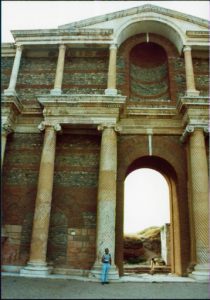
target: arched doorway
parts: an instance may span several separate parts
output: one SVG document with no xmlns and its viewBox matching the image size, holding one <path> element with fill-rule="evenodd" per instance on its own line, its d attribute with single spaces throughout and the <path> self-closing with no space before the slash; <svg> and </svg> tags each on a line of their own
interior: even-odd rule
<svg viewBox="0 0 210 300">
<path fill-rule="evenodd" d="M 164 176 L 168 184 L 169 191 L 170 213 L 170 225 L 171 223 L 170 235 L 171 243 L 170 241 L 171 263 L 171 272 L 179 275 L 183 275 L 183 271 L 181 251 L 180 222 L 181 222 L 179 213 L 180 209 L 180 204 L 178 200 L 177 186 L 178 184 L 177 175 L 173 167 L 164 159 L 160 157 L 154 156 L 145 156 L 139 158 L 135 160 L 128 166 L 126 171 L 124 174 L 124 178 L 120 185 L 119 189 L 122 191 L 117 195 L 121 195 L 121 205 L 118 205 L 117 214 L 117 238 L 116 242 L 117 246 L 116 255 L 116 261 L 120 271 L 120 275 L 124 275 L 123 260 L 123 226 L 120 226 L 120 221 L 122 225 L 124 222 L 124 181 L 127 176 L 132 172 L 138 169 L 145 168 L 149 168 L 155 170 Z"/>
<path fill-rule="evenodd" d="M 170 251 L 171 247 L 170 232 L 170 211 L 169 190 L 168 183 L 165 178 L 161 173 L 149 168 L 141 168 L 133 171 L 126 176 L 124 184 L 124 249 L 123 253 L 124 259 L 124 269 L 125 273 L 145 273 L 156 272 L 167 273 L 171 272 L 171 255 Z M 152 257 L 156 259 L 157 263 L 156 267 L 151 271 L 151 265 Z"/>
</svg>

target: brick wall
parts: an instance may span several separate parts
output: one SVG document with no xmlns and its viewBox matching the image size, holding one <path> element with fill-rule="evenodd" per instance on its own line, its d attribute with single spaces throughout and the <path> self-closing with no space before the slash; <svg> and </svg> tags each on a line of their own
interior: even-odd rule
<svg viewBox="0 0 210 300">
<path fill-rule="evenodd" d="M 7 144 L 5 154 L 3 170 L 2 191 L 3 198 L 2 205 L 2 224 L 5 225 L 17 226 L 21 227 L 19 241 L 18 258 L 16 263 L 25 264 L 26 260 L 28 259 L 30 246 L 33 217 L 35 202 L 37 187 L 38 174 L 43 140 L 42 135 L 36 134 L 22 134 L 16 133 L 8 135 Z M 6 263 L 12 263 L 12 261 L 8 262 Z"/>
<path fill-rule="evenodd" d="M 56 152 L 54 184 L 50 224 L 48 246 L 47 260 L 57 266 L 67 266 L 71 268 L 89 269 L 93 265 L 95 258 L 96 218 L 97 192 L 100 144 L 100 136 L 72 135 L 58 135 L 57 141 Z M 16 225 L 20 227 L 20 232 L 18 248 L 18 259 L 16 256 L 16 263 L 24 265 L 28 261 L 30 246 L 33 218 L 37 188 L 37 183 L 43 139 L 43 134 L 20 134 L 16 133 L 8 136 L 8 141 L 5 154 L 5 161 L 3 171 L 2 195 L 4 195 L 2 204 L 3 214 L 3 225 Z M 9 265 L 15 262 L 6 260 Z"/>
<path fill-rule="evenodd" d="M 193 66 L 194 70 L 195 78 L 196 89 L 200 91 L 200 95 L 203 96 L 209 96 L 209 61 L 210 60 L 206 59 L 193 58 Z"/>
<path fill-rule="evenodd" d="M 1 60 L 1 92 L 3 92 L 3 90 L 8 88 L 9 84 L 10 78 L 11 73 L 14 60 L 14 57 L 2 57 Z"/>
</svg>

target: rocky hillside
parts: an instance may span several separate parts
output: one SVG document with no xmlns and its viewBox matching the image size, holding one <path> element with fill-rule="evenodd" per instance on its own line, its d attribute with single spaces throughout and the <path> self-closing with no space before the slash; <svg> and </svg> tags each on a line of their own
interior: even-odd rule
<svg viewBox="0 0 210 300">
<path fill-rule="evenodd" d="M 140 263 L 149 264 L 152 257 L 156 256 L 160 256 L 161 250 L 160 229 L 162 228 L 154 226 L 153 226 L 148 228 L 147 228 L 142 231 L 138 232 L 135 234 L 126 234 L 124 237 L 124 262 L 130 264 L 136 264 Z"/>
</svg>

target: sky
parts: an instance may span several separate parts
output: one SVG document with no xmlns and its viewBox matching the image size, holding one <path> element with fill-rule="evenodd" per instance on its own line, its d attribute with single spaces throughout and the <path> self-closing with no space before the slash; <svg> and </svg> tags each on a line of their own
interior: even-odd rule
<svg viewBox="0 0 210 300">
<path fill-rule="evenodd" d="M 151 4 L 179 11 L 188 14 L 206 19 L 209 19 L 209 1 L 1 1 L 1 34 L 2 42 L 15 42 L 10 32 L 11 30 L 30 29 L 50 29 L 57 28 L 58 26 L 85 19 L 117 11 L 123 10 L 128 8 L 135 7 L 145 4 Z"/>
<path fill-rule="evenodd" d="M 167 182 L 165 178 L 158 172 L 154 170 L 148 169 L 140 169 L 136 170 L 129 174 L 125 180 L 124 187 L 124 232 L 129 234 L 138 232 L 142 230 L 151 226 L 161 226 L 166 223 L 170 223 L 169 189 Z"/>
</svg>

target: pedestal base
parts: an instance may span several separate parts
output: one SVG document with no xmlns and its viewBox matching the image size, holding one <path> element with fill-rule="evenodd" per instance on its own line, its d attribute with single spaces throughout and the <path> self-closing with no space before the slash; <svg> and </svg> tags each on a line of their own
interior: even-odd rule
<svg viewBox="0 0 210 300">
<path fill-rule="evenodd" d="M 189 97 L 198 97 L 200 93 L 200 91 L 194 90 L 187 90 L 186 92 L 186 96 Z"/>
<path fill-rule="evenodd" d="M 207 264 L 199 264 L 195 266 L 194 270 L 190 275 L 189 273 L 189 277 L 190 277 L 198 281 L 203 282 L 209 282 L 210 276 L 210 266 Z"/>
<path fill-rule="evenodd" d="M 34 264 L 28 263 L 28 265 L 20 270 L 20 276 L 37 277 L 45 277 L 52 273 L 53 267 L 45 265 Z"/>
<path fill-rule="evenodd" d="M 113 89 L 109 88 L 105 90 L 105 95 L 112 96 L 116 96 L 117 94 L 117 89 Z"/>
<path fill-rule="evenodd" d="M 7 96 L 17 96 L 16 91 L 13 89 L 5 89 L 4 91 L 4 95 Z"/>
<path fill-rule="evenodd" d="M 62 94 L 62 90 L 58 88 L 54 88 L 56 89 L 52 89 L 50 92 L 51 95 L 58 96 Z"/>
<path fill-rule="evenodd" d="M 95 279 L 99 281 L 101 281 L 102 265 L 94 265 L 90 272 L 88 276 L 91 279 Z M 109 270 L 109 274 L 108 277 L 109 281 L 115 281 L 119 279 L 119 272 L 116 266 L 114 265 L 115 266 L 111 266 Z"/>
</svg>

